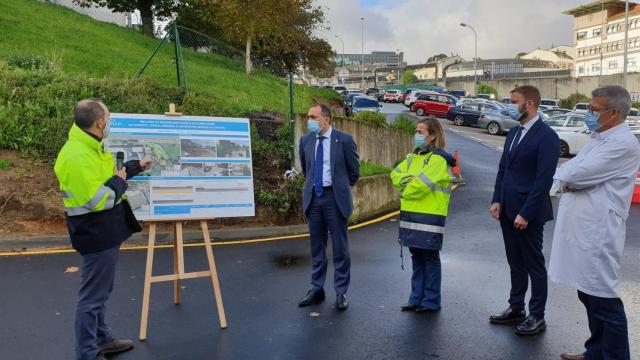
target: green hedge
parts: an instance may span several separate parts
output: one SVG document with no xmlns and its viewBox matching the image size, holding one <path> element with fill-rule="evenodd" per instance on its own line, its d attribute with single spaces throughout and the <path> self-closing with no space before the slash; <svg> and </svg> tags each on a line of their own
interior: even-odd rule
<svg viewBox="0 0 640 360">
<path fill-rule="evenodd" d="M 395 118 L 394 122 L 390 126 L 390 128 L 399 130 L 413 135 L 415 133 L 416 125 L 417 121 L 413 118 L 404 114 L 402 114 Z"/>
<path fill-rule="evenodd" d="M 356 114 L 353 118 L 353 120 L 366 124 L 373 127 L 388 127 L 386 115 L 381 113 L 372 112 L 364 111 L 365 112 L 360 112 Z"/>
</svg>

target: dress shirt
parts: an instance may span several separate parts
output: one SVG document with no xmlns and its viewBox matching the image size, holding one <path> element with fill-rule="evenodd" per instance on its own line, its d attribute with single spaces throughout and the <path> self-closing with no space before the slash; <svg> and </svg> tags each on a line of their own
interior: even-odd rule
<svg viewBox="0 0 640 360">
<path fill-rule="evenodd" d="M 533 118 L 523 125 L 518 125 L 522 128 L 518 131 L 521 131 L 521 135 L 518 144 L 523 140 L 525 136 L 534 124 L 534 123 L 540 119 L 540 115 L 535 115 L 537 116 Z M 510 148 L 510 152 L 512 150 L 514 145 L 512 141 Z"/>
<path fill-rule="evenodd" d="M 331 161 L 331 141 L 332 127 L 330 127 L 325 134 L 321 135 L 316 135 L 315 149 L 317 152 L 318 142 L 318 137 L 323 136 L 324 137 L 323 142 L 323 186 L 325 187 L 332 186 Z M 314 152 L 314 158 L 315 156 L 315 150 Z"/>
</svg>

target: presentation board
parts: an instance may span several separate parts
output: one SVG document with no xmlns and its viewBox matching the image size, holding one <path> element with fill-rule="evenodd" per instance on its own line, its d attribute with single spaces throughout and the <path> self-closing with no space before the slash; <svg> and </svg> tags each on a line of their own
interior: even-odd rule
<svg viewBox="0 0 640 360">
<path fill-rule="evenodd" d="M 126 195 L 137 219 L 146 221 L 167 219 L 178 220 L 254 216 L 255 208 L 251 152 L 250 126 L 248 119 L 189 116 L 173 116 L 111 113 L 110 118 L 110 135 L 105 141 L 105 147 L 115 156 L 118 151 L 124 152 L 126 161 L 143 159 L 149 155 L 154 162 L 150 169 L 129 180 L 129 185 Z"/>
</svg>

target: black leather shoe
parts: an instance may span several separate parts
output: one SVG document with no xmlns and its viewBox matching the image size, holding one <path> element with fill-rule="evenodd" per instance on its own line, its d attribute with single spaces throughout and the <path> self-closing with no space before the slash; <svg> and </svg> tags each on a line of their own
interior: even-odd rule
<svg viewBox="0 0 640 360">
<path fill-rule="evenodd" d="M 538 319 L 530 315 L 525 321 L 518 325 L 515 329 L 516 334 L 525 336 L 538 334 L 546 330 L 546 324 L 544 319 Z"/>
<path fill-rule="evenodd" d="M 320 303 L 325 299 L 325 295 L 324 290 L 319 290 L 321 291 L 313 292 L 309 291 L 306 296 L 305 296 L 299 300 L 299 306 L 302 307 L 308 306 Z"/>
<path fill-rule="evenodd" d="M 343 294 L 338 294 L 336 300 L 336 307 L 340 310 L 345 310 L 349 307 L 349 303 L 347 300 L 345 295 Z"/>
<path fill-rule="evenodd" d="M 526 319 L 526 313 L 524 310 L 516 311 L 512 310 L 510 307 L 499 314 L 491 315 L 489 319 L 491 323 L 495 324 L 512 325 L 518 324 L 522 322 Z"/>
<path fill-rule="evenodd" d="M 114 354 L 124 352 L 133 349 L 134 345 L 133 340 L 114 340 L 110 342 L 103 344 L 99 346 L 101 355 L 107 355 Z"/>
<path fill-rule="evenodd" d="M 441 309 L 434 309 L 421 306 L 418 306 L 413 310 L 417 313 L 435 312 L 437 312 Z"/>
<path fill-rule="evenodd" d="M 412 303 L 407 303 L 401 307 L 401 311 L 414 311 L 418 306 L 419 305 L 410 304 Z"/>
</svg>

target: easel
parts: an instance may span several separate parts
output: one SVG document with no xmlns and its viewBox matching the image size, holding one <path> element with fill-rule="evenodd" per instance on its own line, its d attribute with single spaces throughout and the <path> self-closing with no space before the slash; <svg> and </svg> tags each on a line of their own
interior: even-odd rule
<svg viewBox="0 0 640 360">
<path fill-rule="evenodd" d="M 184 252 L 182 220 L 161 220 L 163 221 L 149 223 L 149 235 L 144 285 L 142 309 L 139 340 L 143 341 L 146 340 L 150 298 L 151 283 L 173 281 L 174 285 L 174 304 L 180 304 L 180 280 L 208 277 L 212 280 L 213 289 L 221 328 L 226 330 L 227 324 L 221 294 L 220 286 L 211 243 L 207 222 L 205 219 L 199 219 L 206 249 L 209 271 L 203 271 L 186 273 L 184 265 Z M 173 259 L 174 271 L 172 275 L 153 276 L 152 272 L 153 268 L 153 261 L 157 224 L 160 222 L 169 222 L 173 223 Z M 170 111 L 164 115 L 177 116 L 182 114 L 176 113 L 174 104 L 170 104 Z"/>
</svg>

